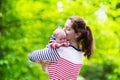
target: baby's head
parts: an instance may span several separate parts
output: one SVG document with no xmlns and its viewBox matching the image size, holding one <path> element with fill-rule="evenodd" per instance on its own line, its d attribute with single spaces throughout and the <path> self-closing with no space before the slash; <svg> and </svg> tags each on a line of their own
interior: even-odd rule
<svg viewBox="0 0 120 80">
<path fill-rule="evenodd" d="M 56 42 L 60 43 L 64 43 L 62 42 L 66 41 L 66 34 L 64 30 L 60 28 L 59 28 L 55 30 L 53 34 L 53 35 L 55 38 Z"/>
</svg>

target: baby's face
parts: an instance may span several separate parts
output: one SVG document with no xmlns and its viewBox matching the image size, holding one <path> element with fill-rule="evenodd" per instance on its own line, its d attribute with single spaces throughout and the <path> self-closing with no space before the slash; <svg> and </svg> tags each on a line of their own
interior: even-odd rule
<svg viewBox="0 0 120 80">
<path fill-rule="evenodd" d="M 64 30 L 60 29 L 56 29 L 54 33 L 54 37 L 55 37 L 57 43 L 64 43 L 66 40 L 66 34 Z"/>
<path fill-rule="evenodd" d="M 66 41 L 66 37 L 62 36 L 61 37 L 57 37 L 56 40 L 56 42 L 60 43 L 64 43 Z"/>
</svg>

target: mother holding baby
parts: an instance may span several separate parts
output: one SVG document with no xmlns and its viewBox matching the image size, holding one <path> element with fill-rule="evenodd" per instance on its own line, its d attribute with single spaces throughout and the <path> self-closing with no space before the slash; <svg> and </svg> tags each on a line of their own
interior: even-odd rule
<svg viewBox="0 0 120 80">
<path fill-rule="evenodd" d="M 67 40 L 69 41 L 70 45 L 66 47 L 63 46 L 58 48 L 51 48 L 51 47 L 40 50 L 38 50 L 31 52 L 28 56 L 29 59 L 34 62 L 45 61 L 51 61 L 51 62 L 48 67 L 48 71 L 50 79 L 51 80 L 77 80 L 77 78 L 80 72 L 81 66 L 82 68 L 82 64 L 83 54 L 81 53 L 84 53 L 84 57 L 85 56 L 89 59 L 91 56 L 94 50 L 93 48 L 94 44 L 93 36 L 90 28 L 88 27 L 83 19 L 77 16 L 72 16 L 67 19 L 67 20 L 64 27 L 64 32 L 65 30 Z"/>
</svg>

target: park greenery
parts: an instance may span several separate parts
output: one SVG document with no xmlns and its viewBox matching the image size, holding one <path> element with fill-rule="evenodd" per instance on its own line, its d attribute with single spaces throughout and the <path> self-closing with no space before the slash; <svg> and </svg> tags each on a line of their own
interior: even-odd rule
<svg viewBox="0 0 120 80">
<path fill-rule="evenodd" d="M 92 30 L 94 36 L 95 42 L 95 50 L 94 54 L 90 60 L 87 60 L 85 56 L 84 59 L 84 63 L 79 75 L 80 80 L 119 80 L 120 76 L 120 54 L 119 56 L 120 50 L 120 17 L 120 1 L 118 0 L 0 0 L 0 80 L 48 80 L 48 76 L 42 69 L 40 65 L 32 62 L 28 60 L 27 56 L 31 51 L 39 49 L 43 49 L 47 44 L 53 31 L 60 25 L 63 27 L 66 20 L 69 16 L 73 16 L 74 15 L 82 17 L 86 22 L 87 24 Z"/>
</svg>

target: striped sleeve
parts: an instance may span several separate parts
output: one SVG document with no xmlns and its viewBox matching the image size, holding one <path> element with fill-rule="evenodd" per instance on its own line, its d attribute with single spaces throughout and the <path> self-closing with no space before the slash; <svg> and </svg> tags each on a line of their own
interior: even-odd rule
<svg viewBox="0 0 120 80">
<path fill-rule="evenodd" d="M 29 60 L 30 60 L 34 62 L 39 61 L 47 61 L 56 62 L 60 57 L 56 49 L 52 48 L 45 48 L 41 50 L 37 50 L 32 52 L 28 55 Z"/>
</svg>

